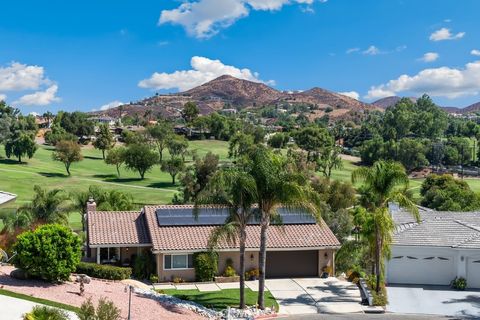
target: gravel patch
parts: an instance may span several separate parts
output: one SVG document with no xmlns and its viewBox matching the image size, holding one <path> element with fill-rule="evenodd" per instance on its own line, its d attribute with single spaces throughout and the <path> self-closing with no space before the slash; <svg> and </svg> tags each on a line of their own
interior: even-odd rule
<svg viewBox="0 0 480 320">
<path fill-rule="evenodd" d="M 0 288 L 11 291 L 75 306 L 79 307 L 87 298 L 91 297 L 95 305 L 102 296 L 110 300 L 120 309 L 123 318 L 127 318 L 128 310 L 128 293 L 125 292 L 125 285 L 119 282 L 106 282 L 93 279 L 90 283 L 85 285 L 85 293 L 84 297 L 79 295 L 79 283 L 67 282 L 60 284 L 52 284 L 37 280 L 19 280 L 8 276 L 14 268 L 10 266 L 0 266 Z M 184 307 L 184 304 L 176 304 L 168 303 L 167 299 L 159 299 L 154 297 L 144 290 L 136 289 L 132 295 L 131 315 L 133 319 L 151 320 L 164 319 L 184 319 L 188 318 L 189 320 L 204 319 L 205 317 L 193 311 L 189 308 Z"/>
</svg>

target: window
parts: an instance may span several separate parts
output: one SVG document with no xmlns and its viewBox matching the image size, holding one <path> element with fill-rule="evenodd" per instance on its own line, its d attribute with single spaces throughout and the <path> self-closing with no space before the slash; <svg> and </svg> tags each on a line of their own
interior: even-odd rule
<svg viewBox="0 0 480 320">
<path fill-rule="evenodd" d="M 193 268 L 193 254 L 177 254 L 173 255 L 164 255 L 164 268 L 165 270 L 172 269 L 189 269 Z"/>
</svg>

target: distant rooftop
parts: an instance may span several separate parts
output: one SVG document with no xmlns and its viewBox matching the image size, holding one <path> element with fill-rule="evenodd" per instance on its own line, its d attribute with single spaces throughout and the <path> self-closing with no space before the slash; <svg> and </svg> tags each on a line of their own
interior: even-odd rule
<svg viewBox="0 0 480 320">
<path fill-rule="evenodd" d="M 15 200 L 17 196 L 14 194 L 13 194 L 6 192 L 0 191 L 0 206 L 4 204 L 8 203 Z"/>
</svg>

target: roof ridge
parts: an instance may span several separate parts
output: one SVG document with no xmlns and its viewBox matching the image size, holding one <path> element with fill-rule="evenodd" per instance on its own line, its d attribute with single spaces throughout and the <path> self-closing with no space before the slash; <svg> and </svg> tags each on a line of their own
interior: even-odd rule
<svg viewBox="0 0 480 320">
<path fill-rule="evenodd" d="M 426 220 L 422 220 L 418 222 L 409 222 L 398 225 L 396 227 L 395 233 L 398 234 L 399 234 L 412 229 L 418 226 Z"/>
<path fill-rule="evenodd" d="M 480 232 L 480 228 L 475 225 L 470 224 L 466 222 L 461 221 L 456 219 L 453 219 L 453 221 L 474 230 L 478 232 Z"/>
</svg>

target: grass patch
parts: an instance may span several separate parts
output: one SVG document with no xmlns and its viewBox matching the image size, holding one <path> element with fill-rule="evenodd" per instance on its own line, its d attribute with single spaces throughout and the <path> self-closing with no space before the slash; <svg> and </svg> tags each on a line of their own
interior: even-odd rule
<svg viewBox="0 0 480 320">
<path fill-rule="evenodd" d="M 77 307 L 45 299 L 34 297 L 27 295 L 18 293 L 3 289 L 0 289 L 0 294 L 2 295 L 29 301 L 40 304 L 46 305 L 52 307 L 58 308 L 74 312 L 78 312 L 80 309 Z"/>
<path fill-rule="evenodd" d="M 206 307 L 217 310 L 226 309 L 228 306 L 233 307 L 239 307 L 240 294 L 238 289 L 226 289 L 218 291 L 208 292 L 201 292 L 197 289 L 193 290 L 184 290 L 168 289 L 166 290 L 159 290 L 159 292 L 176 297 L 183 300 L 193 301 Z M 249 288 L 245 288 L 246 305 L 256 305 L 258 293 L 253 291 Z M 265 306 L 268 307 L 274 306 L 278 311 L 278 304 L 269 291 L 265 291 Z"/>
</svg>

